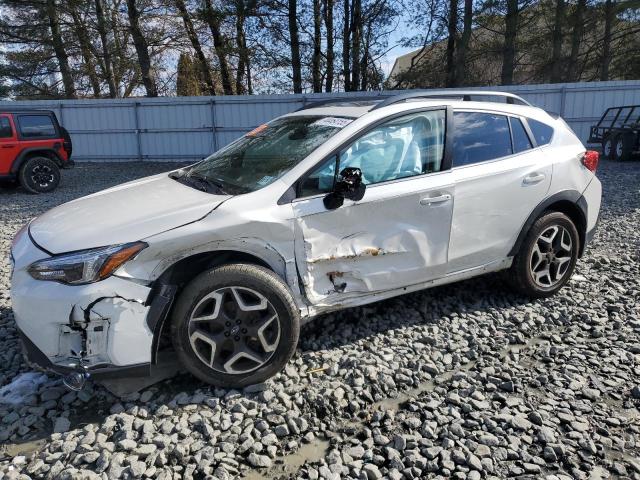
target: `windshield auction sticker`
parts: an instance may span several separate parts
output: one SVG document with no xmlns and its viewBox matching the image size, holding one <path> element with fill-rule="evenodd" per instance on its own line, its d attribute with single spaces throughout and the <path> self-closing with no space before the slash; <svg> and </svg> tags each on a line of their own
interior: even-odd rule
<svg viewBox="0 0 640 480">
<path fill-rule="evenodd" d="M 313 126 L 327 126 L 337 128 L 342 128 L 344 127 L 353 121 L 353 119 L 346 118 L 332 117 L 325 117 L 311 124 Z"/>
</svg>

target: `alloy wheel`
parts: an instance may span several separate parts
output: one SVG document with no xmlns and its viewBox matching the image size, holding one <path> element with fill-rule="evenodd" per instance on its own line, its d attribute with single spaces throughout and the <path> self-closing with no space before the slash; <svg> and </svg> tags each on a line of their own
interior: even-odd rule
<svg viewBox="0 0 640 480">
<path fill-rule="evenodd" d="M 560 225 L 551 225 L 542 232 L 538 237 L 533 247 L 530 258 L 530 273 L 535 283 L 540 287 L 547 289 L 552 288 L 562 281 L 569 269 L 571 263 L 573 252 L 573 245 L 571 235 L 567 229 Z"/>
<path fill-rule="evenodd" d="M 37 185 L 41 188 L 46 188 L 54 181 L 55 177 L 53 171 L 49 166 L 45 165 L 37 165 L 32 168 L 30 177 L 33 183 Z"/>
<path fill-rule="evenodd" d="M 208 367 L 219 372 L 229 374 L 244 374 L 255 370 L 269 362 L 279 344 L 281 329 L 279 317 L 273 306 L 264 295 L 252 289 L 238 286 L 231 286 L 218 289 L 204 296 L 191 311 L 188 327 L 189 342 L 197 357 Z"/>
</svg>

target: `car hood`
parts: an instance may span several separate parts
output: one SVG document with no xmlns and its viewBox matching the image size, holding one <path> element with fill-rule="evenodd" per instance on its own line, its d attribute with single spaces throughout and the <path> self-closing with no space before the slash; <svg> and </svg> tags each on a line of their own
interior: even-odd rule
<svg viewBox="0 0 640 480">
<path fill-rule="evenodd" d="M 214 195 L 194 189 L 168 177 L 167 172 L 120 185 L 67 203 L 54 208 L 30 223 L 30 235 L 38 245 L 52 253 L 59 253 L 137 241 L 152 235 L 196 221 L 204 217 L 230 196 L 226 195 Z"/>
</svg>

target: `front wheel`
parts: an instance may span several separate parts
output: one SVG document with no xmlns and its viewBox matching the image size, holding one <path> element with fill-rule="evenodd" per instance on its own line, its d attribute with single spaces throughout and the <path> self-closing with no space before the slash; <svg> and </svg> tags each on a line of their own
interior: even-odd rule
<svg viewBox="0 0 640 480">
<path fill-rule="evenodd" d="M 32 157 L 25 162 L 20 169 L 19 174 L 19 182 L 29 193 L 49 193 L 56 189 L 60 181 L 60 171 L 58 166 L 52 159 L 45 157 Z"/>
<path fill-rule="evenodd" d="M 573 272 L 577 261 L 580 245 L 580 240 L 576 227 L 569 217 L 560 212 L 549 212 L 540 217 L 533 225 L 526 236 L 520 249 L 513 262 L 510 272 L 513 285 L 519 292 L 534 298 L 547 297 L 554 294 L 567 283 Z"/>
<path fill-rule="evenodd" d="M 299 312 L 287 287 L 281 279 L 271 271 L 260 266 L 245 264 L 232 264 L 214 268 L 199 275 L 188 284 L 180 295 L 173 311 L 171 327 L 173 342 L 179 358 L 184 367 L 199 379 L 216 386 L 238 388 L 265 381 L 283 368 L 295 351 L 299 334 Z"/>
</svg>

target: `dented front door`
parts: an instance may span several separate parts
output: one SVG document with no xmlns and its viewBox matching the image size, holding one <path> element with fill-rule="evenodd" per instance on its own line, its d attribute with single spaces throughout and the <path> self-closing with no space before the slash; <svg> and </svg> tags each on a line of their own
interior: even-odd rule
<svg viewBox="0 0 640 480">
<path fill-rule="evenodd" d="M 325 210 L 322 195 L 294 201 L 296 260 L 307 296 L 314 305 L 330 305 L 339 303 L 347 297 L 356 297 L 404 287 L 441 277 L 445 274 L 452 212 L 454 191 L 450 170 L 369 186 L 362 200 L 355 202 L 346 199 L 343 206 L 335 210 Z"/>
</svg>

